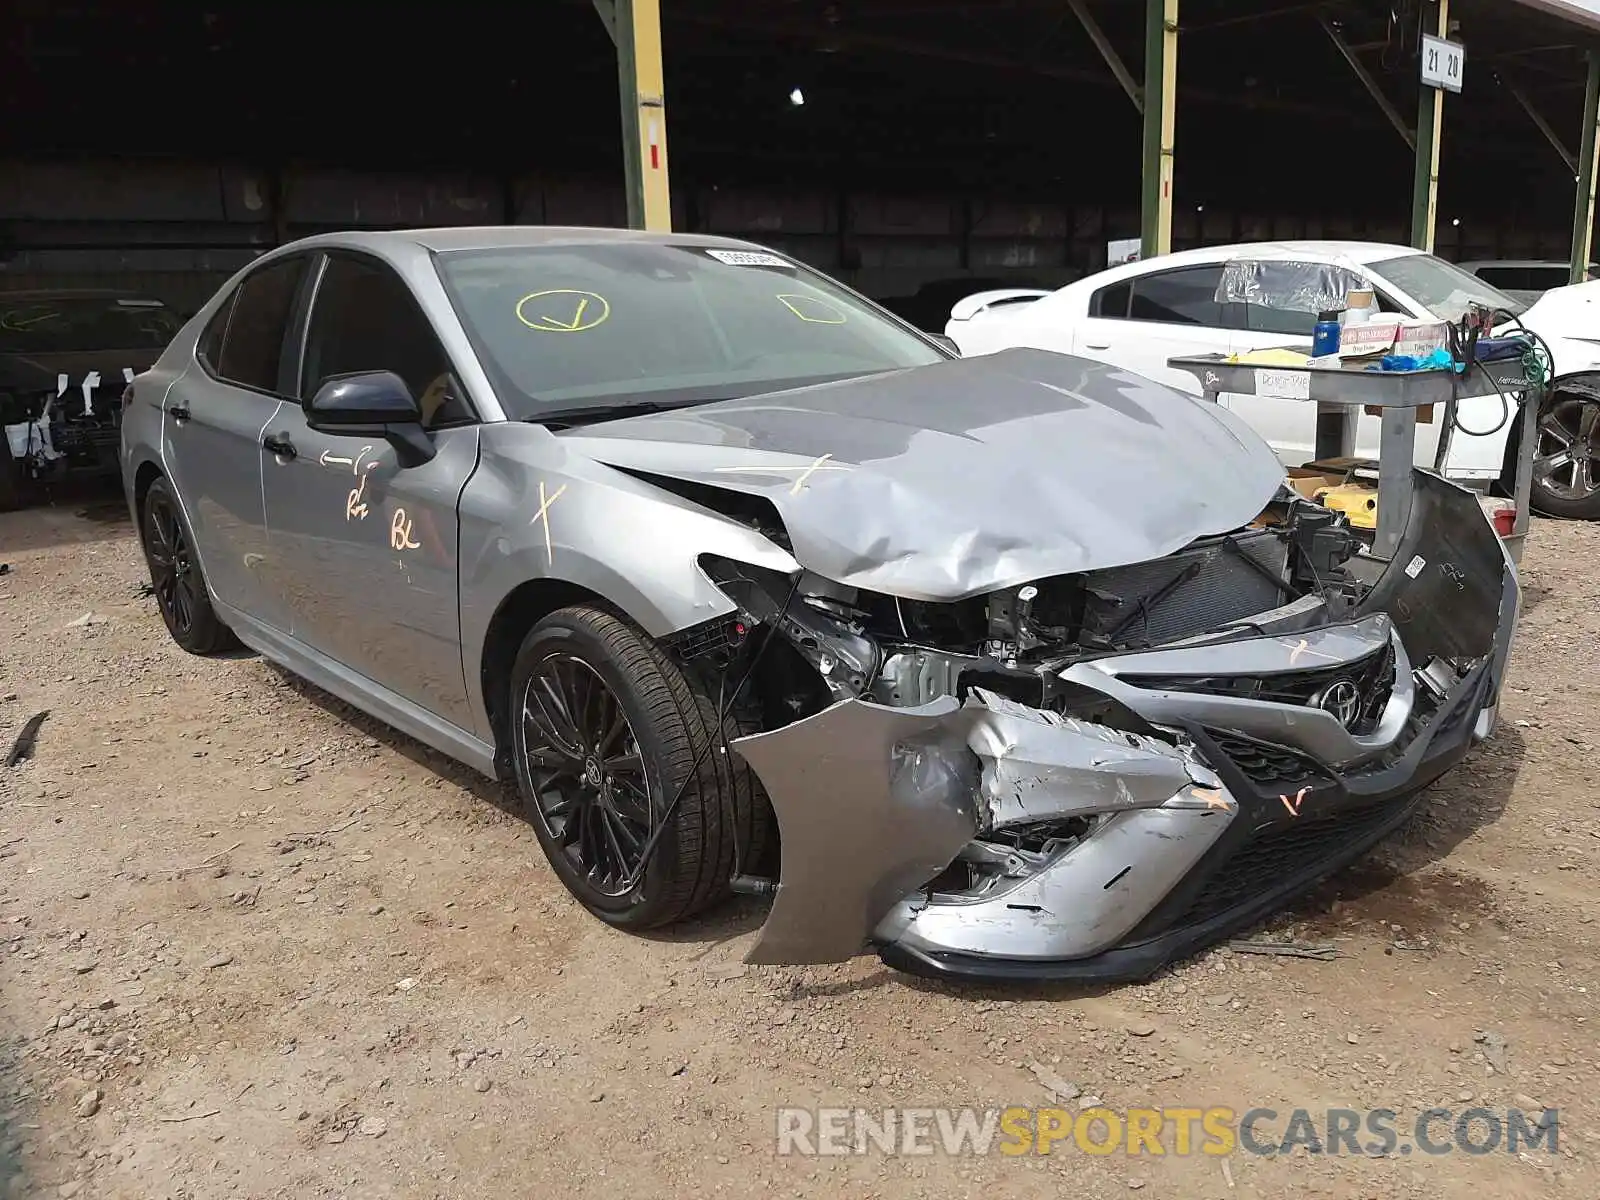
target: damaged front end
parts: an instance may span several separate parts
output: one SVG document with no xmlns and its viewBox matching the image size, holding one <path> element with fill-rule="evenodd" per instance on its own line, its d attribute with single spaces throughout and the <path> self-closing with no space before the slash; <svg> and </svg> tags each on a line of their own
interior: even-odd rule
<svg viewBox="0 0 1600 1200">
<path fill-rule="evenodd" d="M 899 600 L 804 575 L 798 580 L 726 560 L 704 559 L 704 568 L 775 648 L 761 688 L 768 730 L 731 743 L 762 779 L 780 826 L 782 866 L 772 911 L 747 961 L 765 963 L 840 962 L 872 944 L 889 964 L 915 973 L 996 978 L 1135 979 L 1261 918 L 1368 849 L 1412 813 L 1420 791 L 1491 731 L 1520 598 L 1514 568 L 1472 494 L 1419 470 L 1412 517 L 1393 563 L 1368 558 L 1339 518 L 1284 491 L 1255 524 L 1150 562 L 1047 579 L 954 603 Z"/>
</svg>

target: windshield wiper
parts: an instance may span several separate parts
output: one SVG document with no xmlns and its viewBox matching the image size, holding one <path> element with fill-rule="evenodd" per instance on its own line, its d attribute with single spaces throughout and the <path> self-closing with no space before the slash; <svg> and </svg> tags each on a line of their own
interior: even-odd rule
<svg viewBox="0 0 1600 1200">
<path fill-rule="evenodd" d="M 657 401 L 638 401 L 623 403 L 566 408 L 531 415 L 524 420 L 554 428 L 567 428 L 628 418 L 686 407 L 699 401 L 681 401 L 676 403 Z"/>
</svg>

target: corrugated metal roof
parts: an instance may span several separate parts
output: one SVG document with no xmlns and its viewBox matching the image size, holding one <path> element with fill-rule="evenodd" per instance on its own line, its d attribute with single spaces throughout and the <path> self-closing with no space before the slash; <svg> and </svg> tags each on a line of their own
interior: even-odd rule
<svg viewBox="0 0 1600 1200">
<path fill-rule="evenodd" d="M 1600 33 L 1600 0 L 1519 0 L 1520 3 L 1536 8 L 1574 23 L 1591 32 Z"/>
</svg>

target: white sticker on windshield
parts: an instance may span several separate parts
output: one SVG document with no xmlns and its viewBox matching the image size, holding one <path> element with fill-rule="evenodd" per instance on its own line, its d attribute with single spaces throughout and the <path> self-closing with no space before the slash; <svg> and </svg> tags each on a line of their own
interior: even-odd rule
<svg viewBox="0 0 1600 1200">
<path fill-rule="evenodd" d="M 793 265 L 776 255 L 764 252 L 720 249 L 709 249 L 705 252 L 711 257 L 728 265 L 776 267 L 788 268 Z"/>
<path fill-rule="evenodd" d="M 1405 574 L 1412 579 L 1416 579 L 1427 564 L 1425 560 L 1422 556 L 1415 556 L 1408 564 L 1405 570 Z"/>
</svg>

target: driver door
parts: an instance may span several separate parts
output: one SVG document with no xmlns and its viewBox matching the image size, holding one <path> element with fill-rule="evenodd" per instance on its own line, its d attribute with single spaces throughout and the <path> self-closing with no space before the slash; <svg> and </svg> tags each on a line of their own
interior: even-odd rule
<svg viewBox="0 0 1600 1200">
<path fill-rule="evenodd" d="M 431 325 L 400 275 L 377 258 L 337 250 L 322 257 L 310 309 L 298 382 L 300 404 L 284 404 L 263 437 L 265 518 L 281 564 L 291 636 L 311 651 L 458 726 L 470 726 L 461 656 L 458 605 L 458 499 L 477 462 L 478 427 Z M 328 377 L 377 369 L 399 374 L 422 404 L 423 422 L 437 454 L 430 461 L 411 465 L 380 437 L 345 435 L 310 429 L 303 409 Z"/>
</svg>

